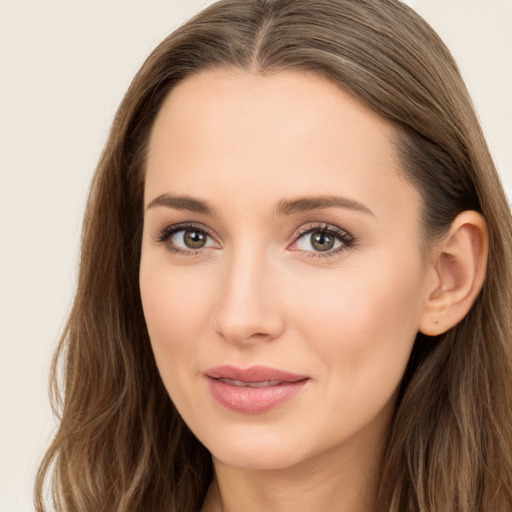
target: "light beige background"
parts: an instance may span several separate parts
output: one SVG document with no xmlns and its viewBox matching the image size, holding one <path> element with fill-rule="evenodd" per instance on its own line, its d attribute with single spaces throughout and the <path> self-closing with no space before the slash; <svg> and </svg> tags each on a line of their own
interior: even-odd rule
<svg viewBox="0 0 512 512">
<path fill-rule="evenodd" d="M 0 512 L 32 511 L 31 494 L 36 465 L 54 427 L 47 396 L 47 376 L 51 355 L 70 304 L 74 287 L 82 212 L 89 182 L 116 108 L 132 77 L 149 52 L 166 34 L 208 2 L 201 0 L 88 0 L 0 0 L 0 376 Z M 512 194 L 512 99 L 512 0 L 410 0 L 411 4 L 438 30 L 456 56 L 474 98 L 490 144 L 511 198 Z"/>
</svg>

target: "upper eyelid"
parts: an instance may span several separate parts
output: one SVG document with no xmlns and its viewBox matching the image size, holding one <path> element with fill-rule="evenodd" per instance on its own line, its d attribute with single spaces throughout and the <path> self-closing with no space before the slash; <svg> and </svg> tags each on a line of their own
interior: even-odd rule
<svg viewBox="0 0 512 512">
<path fill-rule="evenodd" d="M 294 231 L 295 238 L 297 238 L 308 233 L 316 230 L 329 232 L 340 235 L 345 235 L 350 238 L 354 240 L 354 236 L 347 230 L 333 224 L 325 222 L 314 222 L 310 223 L 307 223 Z"/>
<path fill-rule="evenodd" d="M 204 232 L 216 241 L 217 237 L 216 234 L 209 228 L 205 225 L 201 223 L 195 222 L 190 222 L 181 222 L 173 224 L 168 225 L 158 232 L 156 236 L 158 239 L 167 234 L 170 235 L 174 234 L 180 231 L 185 231 L 189 229 L 194 228 Z"/>
</svg>

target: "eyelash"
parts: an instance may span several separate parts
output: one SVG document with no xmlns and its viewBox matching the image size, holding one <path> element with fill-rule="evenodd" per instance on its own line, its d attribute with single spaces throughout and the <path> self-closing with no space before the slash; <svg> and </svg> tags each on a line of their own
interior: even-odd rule
<svg viewBox="0 0 512 512">
<path fill-rule="evenodd" d="M 321 251 L 303 251 L 306 257 L 320 258 L 331 257 L 336 255 L 354 245 L 355 239 L 350 233 L 336 226 L 324 223 L 319 224 L 309 224 L 299 229 L 294 237 L 293 245 L 308 235 L 314 233 L 319 233 L 331 236 L 341 243 L 339 247 L 333 250 Z M 193 223 L 181 223 L 168 226 L 161 231 L 155 238 L 158 243 L 165 244 L 167 250 L 173 253 L 188 256 L 196 256 L 202 253 L 202 249 L 195 249 L 185 250 L 169 243 L 172 236 L 181 231 L 195 230 L 206 235 L 212 239 L 214 238 L 209 230 L 205 226 Z"/>
<path fill-rule="evenodd" d="M 337 255 L 341 252 L 353 246 L 356 239 L 348 232 L 336 226 L 325 223 L 320 224 L 307 225 L 299 229 L 295 237 L 295 243 L 309 234 L 318 233 L 331 236 L 341 243 L 339 247 L 335 249 L 328 250 L 324 252 L 320 251 L 304 251 L 306 257 L 321 258 L 331 257 Z"/>
<path fill-rule="evenodd" d="M 162 230 L 156 238 L 157 243 L 165 244 L 167 250 L 173 253 L 188 256 L 196 256 L 202 253 L 202 249 L 193 250 L 195 249 L 185 250 L 169 243 L 172 236 L 181 231 L 194 230 L 198 232 L 206 234 L 209 237 L 213 239 L 212 235 L 208 229 L 201 225 L 193 223 L 181 223 L 168 226 Z"/>
</svg>

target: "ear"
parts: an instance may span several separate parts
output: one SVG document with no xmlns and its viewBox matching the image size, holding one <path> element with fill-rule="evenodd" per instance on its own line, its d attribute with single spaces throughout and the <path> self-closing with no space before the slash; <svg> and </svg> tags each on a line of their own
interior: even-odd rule
<svg viewBox="0 0 512 512">
<path fill-rule="evenodd" d="M 420 318 L 419 331 L 430 336 L 436 336 L 445 332 L 461 321 L 469 311 L 482 287 L 485 279 L 488 253 L 488 232 L 486 222 L 482 215 L 474 211 L 464 211 L 455 218 L 448 232 L 434 248 L 430 258 L 431 272 L 427 283 L 426 298 Z"/>
</svg>

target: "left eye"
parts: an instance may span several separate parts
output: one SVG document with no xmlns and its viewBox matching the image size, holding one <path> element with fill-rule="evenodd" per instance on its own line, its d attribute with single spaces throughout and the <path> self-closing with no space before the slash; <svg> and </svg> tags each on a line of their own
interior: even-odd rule
<svg viewBox="0 0 512 512">
<path fill-rule="evenodd" d="M 331 229 L 321 228 L 313 228 L 300 235 L 299 236 L 293 246 L 294 250 L 322 253 L 335 252 L 339 249 L 350 246 L 352 242 L 352 238 L 345 232 L 338 232 Z"/>
</svg>

